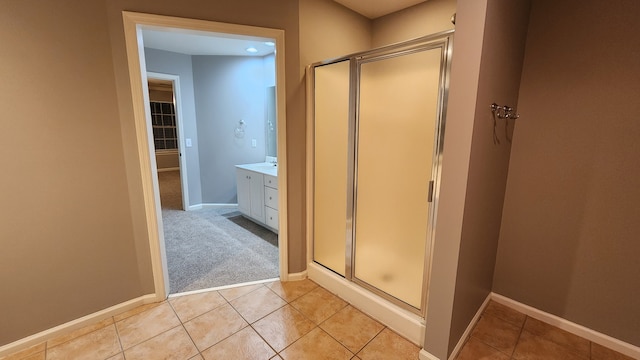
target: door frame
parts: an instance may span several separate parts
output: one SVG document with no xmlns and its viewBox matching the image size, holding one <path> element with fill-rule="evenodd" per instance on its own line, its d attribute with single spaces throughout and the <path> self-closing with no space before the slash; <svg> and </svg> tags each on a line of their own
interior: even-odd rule
<svg viewBox="0 0 640 360">
<path fill-rule="evenodd" d="M 230 34 L 262 38 L 270 38 L 275 40 L 277 135 L 279 205 L 279 264 L 280 280 L 288 281 L 288 251 L 286 131 L 285 57 L 284 30 L 175 17 L 123 11 L 123 21 L 132 99 L 139 163 L 141 171 L 146 226 L 149 242 L 156 300 L 165 300 L 169 293 L 169 278 L 168 274 L 157 176 L 157 166 L 151 142 L 149 100 L 147 78 L 142 30 L 147 29 L 175 31 L 184 33 L 203 32 Z"/>
<path fill-rule="evenodd" d="M 186 152 L 184 148 L 184 139 L 182 106 L 182 102 L 180 86 L 180 77 L 176 75 L 167 74 L 155 72 L 147 72 L 147 79 L 167 80 L 172 82 L 173 100 L 176 113 L 176 125 L 178 141 L 177 145 L 178 149 L 181 189 L 183 210 L 187 211 L 189 206 L 188 175 L 186 157 Z"/>
</svg>

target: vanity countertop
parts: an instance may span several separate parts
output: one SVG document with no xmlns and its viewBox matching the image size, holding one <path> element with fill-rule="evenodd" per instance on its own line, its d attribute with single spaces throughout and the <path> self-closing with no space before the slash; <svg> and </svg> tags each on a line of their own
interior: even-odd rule
<svg viewBox="0 0 640 360">
<path fill-rule="evenodd" d="M 277 166 L 272 163 L 264 162 L 265 163 L 244 164 L 240 165 L 236 165 L 236 167 L 243 169 L 252 171 L 268 175 L 277 177 Z"/>
</svg>

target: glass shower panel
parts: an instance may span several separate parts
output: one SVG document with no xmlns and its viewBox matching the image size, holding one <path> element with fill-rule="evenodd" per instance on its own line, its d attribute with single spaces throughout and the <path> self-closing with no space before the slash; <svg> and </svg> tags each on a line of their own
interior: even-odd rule
<svg viewBox="0 0 640 360">
<path fill-rule="evenodd" d="M 422 299 L 429 211 L 428 194 L 431 177 L 434 148 L 434 136 L 438 115 L 438 97 L 442 52 L 441 47 L 393 57 L 382 58 L 361 64 L 357 145 L 354 277 L 416 308 L 421 308 Z"/>
<path fill-rule="evenodd" d="M 347 174 L 349 114 L 349 95 L 350 61 L 343 61 L 336 63 L 315 67 L 314 79 L 315 85 L 315 138 L 314 145 L 315 149 L 314 170 L 314 232 L 313 253 L 314 261 L 345 277 L 345 272 L 347 196 Z"/>
</svg>

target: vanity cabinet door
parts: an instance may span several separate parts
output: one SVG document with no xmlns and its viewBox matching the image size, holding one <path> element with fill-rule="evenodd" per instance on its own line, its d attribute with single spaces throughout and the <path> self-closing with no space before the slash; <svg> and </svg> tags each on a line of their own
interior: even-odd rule
<svg viewBox="0 0 640 360">
<path fill-rule="evenodd" d="M 260 222 L 264 223 L 265 219 L 264 210 L 264 188 L 263 175 L 258 173 L 238 168 L 236 167 L 237 186 L 238 210 L 244 214 Z"/>
<path fill-rule="evenodd" d="M 251 208 L 251 212 L 250 216 L 258 221 L 263 223 L 265 222 L 264 203 L 264 183 L 262 174 L 253 172 L 249 172 L 250 174 L 250 188 Z"/>
<path fill-rule="evenodd" d="M 250 185 L 250 176 L 251 172 L 242 169 L 236 168 L 237 186 L 237 194 L 238 210 L 242 213 L 246 215 L 250 216 L 251 212 Z"/>
</svg>

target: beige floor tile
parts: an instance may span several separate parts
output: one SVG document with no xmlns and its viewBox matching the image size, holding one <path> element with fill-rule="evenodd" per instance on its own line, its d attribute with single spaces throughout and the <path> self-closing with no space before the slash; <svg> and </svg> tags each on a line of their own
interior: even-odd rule
<svg viewBox="0 0 640 360">
<path fill-rule="evenodd" d="M 282 360 L 282 358 L 278 355 L 275 356 L 270 359 L 271 360 Z"/>
<path fill-rule="evenodd" d="M 496 317 L 488 315 L 483 315 L 478 322 L 470 335 L 476 338 L 490 346 L 499 350 L 508 355 L 512 354 L 518 340 L 521 331 L 521 327 L 512 324 Z"/>
<path fill-rule="evenodd" d="M 170 298 L 169 302 L 182 322 L 185 322 L 205 313 L 206 312 L 226 303 L 226 301 L 216 290 L 207 292 Z"/>
<path fill-rule="evenodd" d="M 116 330 L 115 325 L 111 325 L 95 331 L 81 336 L 53 348 L 47 349 L 46 359 L 51 360 L 64 359 L 103 360 L 117 354 L 122 351 Z"/>
<path fill-rule="evenodd" d="M 145 311 L 161 305 L 165 303 L 165 301 L 161 302 L 160 302 L 142 305 L 135 308 L 114 316 L 114 322 L 118 322 L 132 316 L 136 315 Z"/>
<path fill-rule="evenodd" d="M 353 307 L 349 305 L 344 308 L 321 324 L 320 327 L 354 353 L 359 351 L 384 328 L 384 326 Z"/>
<path fill-rule="evenodd" d="M 47 343 L 43 342 L 11 354 L 4 357 L 0 358 L 2 360 L 20 360 L 30 356 L 36 355 L 40 353 L 45 351 Z"/>
<path fill-rule="evenodd" d="M 456 358 L 456 360 L 508 360 L 511 358 L 509 356 L 490 346 L 473 337 L 470 337 Z"/>
<path fill-rule="evenodd" d="M 204 358 L 199 354 L 195 356 L 188 360 L 204 360 Z"/>
<path fill-rule="evenodd" d="M 46 352 L 43 351 L 43 352 L 36 353 L 20 359 L 21 360 L 45 360 L 46 358 Z"/>
<path fill-rule="evenodd" d="M 501 319 L 511 323 L 518 326 L 522 327 L 526 319 L 526 315 L 504 305 L 498 303 L 494 301 L 490 301 L 483 313 L 485 315 L 490 315 Z"/>
<path fill-rule="evenodd" d="M 521 335 L 513 355 L 513 359 L 522 360 L 537 360 L 541 359 L 550 360 L 584 360 L 588 359 L 569 351 L 564 347 L 524 330 Z"/>
<path fill-rule="evenodd" d="M 325 332 L 319 328 L 316 328 L 295 342 L 279 354 L 285 360 L 297 360 L 301 359 L 310 360 L 345 360 L 350 359 L 354 356 L 350 351 L 343 346 Z"/>
<path fill-rule="evenodd" d="M 303 279 L 305 280 L 284 282 L 277 281 L 267 285 L 267 286 L 279 296 L 288 302 L 290 302 L 309 292 L 319 286 L 312 281 L 307 279 Z"/>
<path fill-rule="evenodd" d="M 290 305 L 286 305 L 251 325 L 267 342 L 267 343 L 277 351 L 281 351 L 292 343 L 312 330 L 316 325 L 308 319 L 297 310 Z"/>
<path fill-rule="evenodd" d="M 200 351 L 210 347 L 249 325 L 229 304 L 225 304 L 210 311 L 185 323 L 184 326 Z"/>
<path fill-rule="evenodd" d="M 181 325 L 176 327 L 133 347 L 125 351 L 125 356 L 127 360 L 163 359 L 168 360 L 174 359 L 179 360 L 188 359 L 198 354 L 198 351 L 187 333 Z"/>
<path fill-rule="evenodd" d="M 591 343 L 591 359 L 594 360 L 634 360 L 630 357 L 610 349 L 603 346 L 595 343 Z"/>
<path fill-rule="evenodd" d="M 116 355 L 107 359 L 108 360 L 125 360 L 124 354 L 122 353 L 120 353 Z"/>
<path fill-rule="evenodd" d="M 420 348 L 387 328 L 386 328 L 378 335 L 356 355 L 363 360 L 381 360 L 385 359 L 404 360 L 417 360 L 419 357 Z"/>
<path fill-rule="evenodd" d="M 347 305 L 343 300 L 321 287 L 318 287 L 292 302 L 290 304 L 318 325 L 325 320 L 332 316 Z"/>
<path fill-rule="evenodd" d="M 568 332 L 546 323 L 530 317 L 527 317 L 524 327 L 524 329 L 535 335 L 539 336 L 563 346 L 569 350 L 576 353 L 581 356 L 588 358 L 590 355 L 590 342 L 587 340 L 574 334 Z"/>
<path fill-rule="evenodd" d="M 76 330 L 64 335 L 59 336 L 47 341 L 47 347 L 51 348 L 59 345 L 63 343 L 71 340 L 75 338 L 89 333 L 115 323 L 112 317 L 108 318 L 99 322 Z"/>
<path fill-rule="evenodd" d="M 283 300 L 272 291 L 266 287 L 262 286 L 256 290 L 230 301 L 230 303 L 242 316 L 247 322 L 252 323 L 256 321 L 281 307 L 287 303 Z"/>
<path fill-rule="evenodd" d="M 246 294 L 265 286 L 261 284 L 254 284 L 256 285 L 251 285 L 231 288 L 217 291 L 228 301 L 234 300 L 235 299 Z"/>
<path fill-rule="evenodd" d="M 122 345 L 125 350 L 179 325 L 180 321 L 169 304 L 166 302 L 129 317 L 116 323 Z"/>
<path fill-rule="evenodd" d="M 229 359 L 240 360 L 259 360 L 268 359 L 276 354 L 274 350 L 250 327 L 245 328 L 208 349 L 202 353 L 205 360 Z"/>
</svg>

